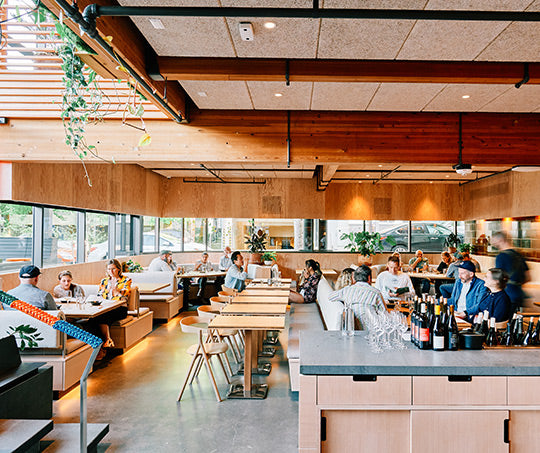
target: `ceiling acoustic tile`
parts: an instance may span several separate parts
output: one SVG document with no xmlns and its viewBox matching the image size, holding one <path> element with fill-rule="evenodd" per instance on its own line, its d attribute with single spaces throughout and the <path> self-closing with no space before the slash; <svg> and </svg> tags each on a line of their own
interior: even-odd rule
<svg viewBox="0 0 540 453">
<path fill-rule="evenodd" d="M 255 110 L 309 110 L 313 83 L 311 82 L 291 82 L 290 86 L 286 86 L 285 82 L 262 82 L 248 81 L 247 83 Z M 279 94 L 282 96 L 275 96 Z"/>
<path fill-rule="evenodd" d="M 351 19 L 345 20 L 323 19 L 320 32 L 318 53 L 317 57 L 323 59 L 394 59 L 398 53 L 405 39 L 414 25 L 414 21 L 386 20 L 361 20 Z"/>
<path fill-rule="evenodd" d="M 371 111 L 421 111 L 445 86 L 445 84 L 398 83 L 382 83 L 370 103 L 367 109 Z"/>
<path fill-rule="evenodd" d="M 464 10 L 487 11 L 523 11 L 531 2 L 531 0 L 450 0 L 429 0 L 425 9 L 428 10 Z"/>
<path fill-rule="evenodd" d="M 487 85 L 465 84 L 456 84 L 452 85 L 448 85 L 423 109 L 424 111 L 471 112 L 477 111 L 509 89 L 514 88 L 510 85 L 495 84 Z M 463 96 L 470 96 L 464 99 Z"/>
<path fill-rule="evenodd" d="M 200 109 L 253 109 L 253 107 L 245 82 L 241 81 L 180 81 L 182 86 L 190 97 Z"/>
<path fill-rule="evenodd" d="M 362 111 L 366 109 L 368 104 L 379 85 L 378 83 L 338 83 L 316 82 L 314 86 L 311 106 L 311 110 L 335 110 Z"/>
<path fill-rule="evenodd" d="M 405 42 L 397 57 L 404 60 L 452 60 L 467 61 L 474 60 L 491 41 L 508 26 L 508 22 L 495 22 L 435 21 L 418 21 Z"/>
<path fill-rule="evenodd" d="M 260 18 L 227 18 L 227 22 L 236 52 L 238 57 L 285 58 L 315 58 L 320 21 L 316 19 L 270 18 L 266 19 Z M 248 22 L 252 24 L 254 37 L 253 41 L 243 41 L 239 34 L 239 22 Z M 263 25 L 267 22 L 275 23 L 275 28 L 269 29 Z"/>
<path fill-rule="evenodd" d="M 540 108 L 540 85 L 523 85 L 518 89 L 512 87 L 501 95 L 483 107 L 480 111 L 487 112 L 532 112 Z"/>
</svg>

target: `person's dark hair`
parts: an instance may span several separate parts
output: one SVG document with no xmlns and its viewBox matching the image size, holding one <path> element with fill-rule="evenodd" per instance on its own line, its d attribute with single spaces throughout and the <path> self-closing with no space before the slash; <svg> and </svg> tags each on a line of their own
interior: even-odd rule
<svg viewBox="0 0 540 453">
<path fill-rule="evenodd" d="M 119 276 L 122 277 L 123 275 L 122 270 L 122 266 L 120 262 L 118 260 L 114 259 L 110 259 L 107 263 L 107 266 L 113 264 L 119 271 Z"/>
<path fill-rule="evenodd" d="M 444 251 L 441 253 L 441 257 L 446 258 L 450 258 L 451 256 L 449 252 L 448 251 Z"/>
<path fill-rule="evenodd" d="M 312 259 L 309 259 L 305 261 L 305 265 L 306 269 L 310 268 L 311 267 L 318 276 L 322 275 L 321 269 L 320 268 L 320 264 L 316 261 Z"/>
<path fill-rule="evenodd" d="M 62 280 L 60 279 L 65 276 L 70 276 L 68 277 L 73 278 L 72 273 L 68 270 L 64 270 L 58 274 L 58 280 Z"/>
<path fill-rule="evenodd" d="M 465 260 L 470 260 L 471 258 L 469 252 L 462 252 L 462 259 Z"/>
<path fill-rule="evenodd" d="M 203 251 L 202 256 L 208 256 L 210 255 L 206 252 L 204 252 Z"/>
<path fill-rule="evenodd" d="M 241 252 L 240 251 L 237 251 L 233 252 L 231 256 L 231 260 L 234 264 L 236 260 L 237 260 L 239 255 L 241 255 Z"/>
<path fill-rule="evenodd" d="M 369 266 L 365 265 L 361 265 L 355 270 L 354 275 L 355 282 L 368 282 L 372 274 L 371 268 Z"/>
<path fill-rule="evenodd" d="M 398 264 L 399 267 L 400 263 L 400 257 L 392 255 L 388 258 L 387 262 L 394 262 Z"/>
<path fill-rule="evenodd" d="M 507 285 L 508 279 L 509 279 L 508 275 L 503 269 L 499 268 L 492 268 L 488 270 L 491 274 L 494 280 L 497 282 L 499 289 L 504 290 Z"/>
</svg>

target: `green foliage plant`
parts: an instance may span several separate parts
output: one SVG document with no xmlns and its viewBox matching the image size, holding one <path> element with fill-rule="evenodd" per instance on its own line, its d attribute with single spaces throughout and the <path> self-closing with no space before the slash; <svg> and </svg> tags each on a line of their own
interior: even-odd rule
<svg viewBox="0 0 540 453">
<path fill-rule="evenodd" d="M 467 252 L 468 253 L 474 253 L 475 249 L 474 245 L 473 245 L 469 243 L 462 243 L 458 245 L 458 251 L 461 253 Z"/>
<path fill-rule="evenodd" d="M 254 219 L 250 219 L 248 226 L 248 235 L 245 236 L 245 244 L 247 245 L 249 253 L 263 253 L 266 249 L 266 234 L 262 228 L 255 226 L 255 222 Z"/>
<path fill-rule="evenodd" d="M 261 256 L 262 261 L 274 261 L 274 263 L 277 259 L 277 253 L 274 251 L 267 251 L 269 250 L 265 251 L 264 252 Z"/>
<path fill-rule="evenodd" d="M 373 233 L 363 231 L 361 232 L 357 232 L 343 233 L 340 238 L 342 240 L 347 240 L 348 242 L 345 246 L 350 252 L 357 253 L 361 255 L 368 256 L 374 255 L 378 253 L 382 253 L 384 246 L 380 233 L 377 232 Z M 384 240 L 392 246 L 396 245 L 395 239 L 391 236 L 387 236 Z"/>
<path fill-rule="evenodd" d="M 130 259 L 123 263 L 123 272 L 138 273 L 142 273 L 144 270 L 141 264 L 138 263 Z"/>
<path fill-rule="evenodd" d="M 30 325 L 21 325 L 14 327 L 9 325 L 8 335 L 13 335 L 21 341 L 20 349 L 23 350 L 27 347 L 34 348 L 38 346 L 38 341 L 42 341 L 44 339 L 39 335 L 41 335 L 37 328 L 33 327 Z"/>
<path fill-rule="evenodd" d="M 453 233 L 450 233 L 445 240 L 444 245 L 446 247 L 453 247 L 457 248 L 460 245 L 461 241 L 457 234 Z"/>
</svg>

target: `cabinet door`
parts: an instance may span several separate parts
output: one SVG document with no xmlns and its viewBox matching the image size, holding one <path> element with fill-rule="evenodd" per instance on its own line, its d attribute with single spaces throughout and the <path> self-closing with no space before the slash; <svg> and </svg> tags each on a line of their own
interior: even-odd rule
<svg viewBox="0 0 540 453">
<path fill-rule="evenodd" d="M 346 452 L 365 453 L 388 453 L 409 453 L 410 437 L 410 411 L 380 411 L 330 410 L 322 411 L 321 415 L 324 419 L 322 426 L 326 425 L 326 429 L 322 431 L 321 453 L 341 453 Z"/>
<path fill-rule="evenodd" d="M 510 418 L 509 428 L 510 450 L 511 453 L 526 453 L 538 451 L 540 443 L 540 432 L 539 428 L 540 424 L 540 411 L 510 411 Z"/>
<path fill-rule="evenodd" d="M 441 411 L 418 411 L 411 411 L 411 420 L 412 452 L 423 452 L 434 451 L 441 453 L 483 452 L 496 453 L 509 453 L 509 444 L 505 442 L 505 421 L 508 417 L 508 411 L 459 411 L 455 410 Z"/>
</svg>

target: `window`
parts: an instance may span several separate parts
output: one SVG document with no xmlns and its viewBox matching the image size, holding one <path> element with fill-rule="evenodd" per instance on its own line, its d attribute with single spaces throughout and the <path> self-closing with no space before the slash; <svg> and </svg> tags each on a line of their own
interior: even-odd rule
<svg viewBox="0 0 540 453">
<path fill-rule="evenodd" d="M 184 218 L 184 250 L 189 251 L 206 250 L 205 237 L 205 219 L 201 218 Z"/>
<path fill-rule="evenodd" d="M 132 218 L 130 215 L 122 214 L 116 214 L 116 235 L 115 256 L 125 256 L 133 254 L 133 237 Z"/>
<path fill-rule="evenodd" d="M 376 232 L 380 233 L 383 241 L 383 252 L 392 252 L 396 251 L 401 252 L 405 252 L 409 250 L 409 221 L 397 221 L 366 221 L 366 231 L 373 233 Z M 396 244 L 385 239 L 392 237 Z"/>
<path fill-rule="evenodd" d="M 48 209 L 44 209 L 43 226 L 43 266 L 51 266 L 65 264 L 72 264 L 76 263 L 77 251 L 77 212 L 68 210 L 56 209 Z"/>
<path fill-rule="evenodd" d="M 14 204 L 0 203 L 0 272 L 17 269 L 21 267 L 24 262 L 30 263 L 32 256 L 32 234 L 33 224 L 32 207 Z"/>
<path fill-rule="evenodd" d="M 327 227 L 321 233 L 321 228 L 319 228 L 319 250 L 345 251 L 349 250 L 345 247 L 348 242 L 346 239 L 341 239 L 341 235 L 353 232 L 361 232 L 364 228 L 364 220 L 329 220 L 325 222 Z"/>
<path fill-rule="evenodd" d="M 160 221 L 160 230 L 159 250 L 170 250 L 174 252 L 182 251 L 183 223 L 183 218 L 162 218 Z"/>
<path fill-rule="evenodd" d="M 86 215 L 86 227 L 85 250 L 86 261 L 90 262 L 102 260 L 109 258 L 108 240 L 109 234 L 109 221 L 110 215 L 106 214 L 101 214 L 88 212 Z"/>
<path fill-rule="evenodd" d="M 411 252 L 415 252 L 418 248 L 426 252 L 440 252 L 446 249 L 445 242 L 449 234 L 454 232 L 454 222 L 448 221 L 428 221 L 424 222 L 411 222 Z"/>
<path fill-rule="evenodd" d="M 143 219 L 143 247 L 142 245 L 143 252 L 157 252 L 156 247 L 156 217 L 149 217 L 145 216 Z"/>
<path fill-rule="evenodd" d="M 232 219 L 207 219 L 207 238 L 208 250 L 223 250 L 227 246 L 232 247 Z"/>
</svg>

